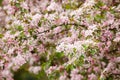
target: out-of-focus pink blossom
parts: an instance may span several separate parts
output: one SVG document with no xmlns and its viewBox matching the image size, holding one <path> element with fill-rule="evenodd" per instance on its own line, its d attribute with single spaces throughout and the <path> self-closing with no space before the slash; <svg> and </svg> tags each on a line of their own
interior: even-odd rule
<svg viewBox="0 0 120 80">
<path fill-rule="evenodd" d="M 38 26 L 39 20 L 41 19 L 41 15 L 40 14 L 36 14 L 32 17 L 31 26 Z"/>
<path fill-rule="evenodd" d="M 70 77 L 71 75 L 71 80 L 82 80 L 83 78 L 83 76 L 77 73 L 80 71 L 77 69 L 73 69 L 75 70 L 72 70 L 71 74 Z"/>
<path fill-rule="evenodd" d="M 8 5 L 10 1 L 8 0 L 3 0 L 2 4 L 4 5 Z"/>
<path fill-rule="evenodd" d="M 39 66 L 31 66 L 29 69 L 29 71 L 35 73 L 33 74 L 38 74 L 41 69 L 41 67 Z"/>
<path fill-rule="evenodd" d="M 21 66 L 26 63 L 26 61 L 24 57 L 20 54 L 18 54 L 14 59 L 13 57 L 12 61 L 15 66 L 13 67 L 16 67 L 12 69 L 15 69 L 16 72 L 16 68 L 17 69 Z"/>
<path fill-rule="evenodd" d="M 23 8 L 28 10 L 29 8 L 27 3 L 25 2 L 24 1 L 21 5 L 22 8 L 23 6 Z"/>
<path fill-rule="evenodd" d="M 61 30 L 61 26 L 54 28 L 53 33 L 55 34 L 60 32 Z"/>
<path fill-rule="evenodd" d="M 88 80 L 97 80 L 97 76 L 96 75 L 92 73 L 93 74 L 88 75 Z"/>
<path fill-rule="evenodd" d="M 50 66 L 50 67 L 47 71 L 46 69 L 47 74 L 49 74 L 53 72 L 53 71 L 57 69 L 57 66 Z"/>
<path fill-rule="evenodd" d="M 65 75 L 61 75 L 63 76 L 60 76 L 59 80 L 66 80 L 67 76 Z"/>
</svg>

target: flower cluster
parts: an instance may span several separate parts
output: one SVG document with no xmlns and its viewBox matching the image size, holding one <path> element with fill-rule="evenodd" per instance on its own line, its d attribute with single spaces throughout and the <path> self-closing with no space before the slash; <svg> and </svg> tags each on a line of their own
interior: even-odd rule
<svg viewBox="0 0 120 80">
<path fill-rule="evenodd" d="M 36 78 L 46 80 L 115 80 L 120 79 L 120 21 L 120 0 L 3 0 L 1 4 L 0 11 L 0 80 L 16 80 L 16 75 L 21 69 L 23 72 L 28 72 L 28 74 L 32 74 L 36 76 Z"/>
</svg>

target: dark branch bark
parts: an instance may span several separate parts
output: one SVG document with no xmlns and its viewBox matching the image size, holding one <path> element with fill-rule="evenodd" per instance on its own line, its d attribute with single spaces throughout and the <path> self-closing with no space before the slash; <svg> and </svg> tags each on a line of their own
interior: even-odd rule
<svg viewBox="0 0 120 80">
<path fill-rule="evenodd" d="M 49 29 L 42 32 L 38 32 L 38 34 L 40 34 L 48 32 L 53 29 L 57 27 L 58 26 L 69 25 L 80 26 L 84 28 L 86 28 L 86 26 L 84 25 L 79 24 L 75 23 L 69 23 L 71 24 L 68 23 L 66 24 L 54 25 L 53 24 L 54 28 L 52 27 Z"/>
</svg>

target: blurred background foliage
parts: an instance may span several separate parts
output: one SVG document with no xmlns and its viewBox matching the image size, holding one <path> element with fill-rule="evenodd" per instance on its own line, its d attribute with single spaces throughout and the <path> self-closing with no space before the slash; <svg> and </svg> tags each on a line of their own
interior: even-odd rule
<svg viewBox="0 0 120 80">
<path fill-rule="evenodd" d="M 43 69 L 37 74 L 30 73 L 28 70 L 28 64 L 27 63 L 23 65 L 20 69 L 15 72 L 14 73 L 14 78 L 13 76 L 14 80 L 48 80 L 47 74 L 46 76 L 44 69 L 43 71 Z"/>
<path fill-rule="evenodd" d="M 0 0 L 0 7 L 1 5 L 3 0 Z"/>
</svg>

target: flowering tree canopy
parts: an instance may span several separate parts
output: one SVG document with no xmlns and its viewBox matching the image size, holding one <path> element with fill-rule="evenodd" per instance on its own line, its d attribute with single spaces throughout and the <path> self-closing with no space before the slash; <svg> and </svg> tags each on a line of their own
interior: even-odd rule
<svg viewBox="0 0 120 80">
<path fill-rule="evenodd" d="M 33 80 L 119 80 L 120 78 L 120 0 L 5 0 L 1 0 L 0 15 L 0 80 L 32 80 L 33 77 L 35 78 Z M 25 78 L 21 78 L 22 76 L 27 74 L 31 75 L 32 79 Z M 16 78 L 19 76 L 19 79 Z"/>
</svg>

